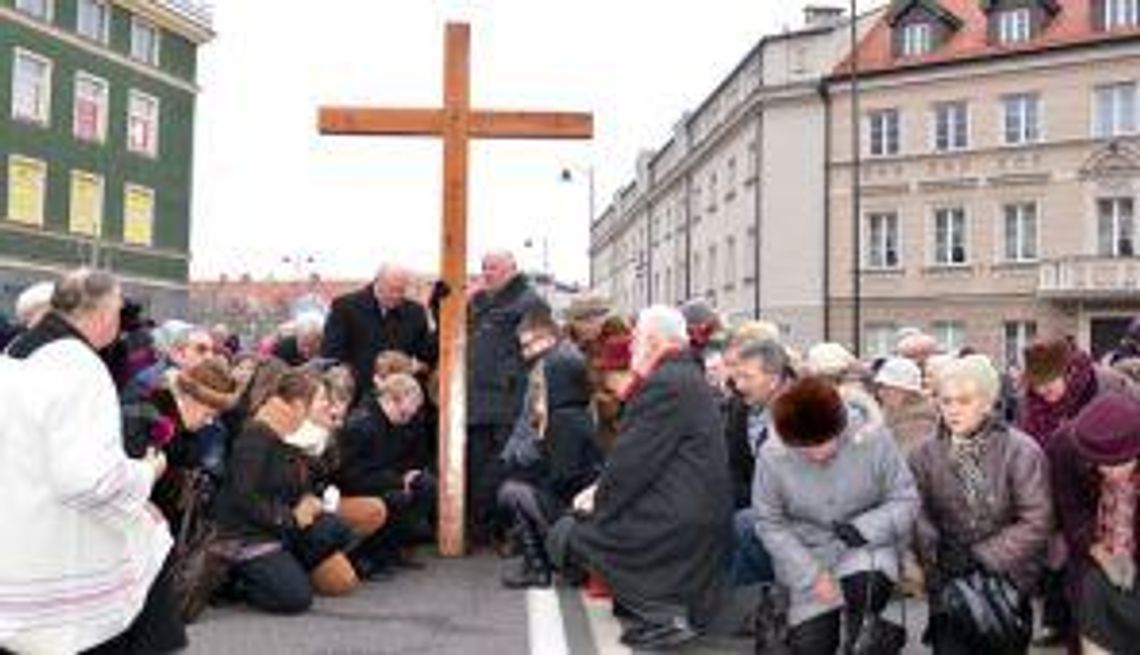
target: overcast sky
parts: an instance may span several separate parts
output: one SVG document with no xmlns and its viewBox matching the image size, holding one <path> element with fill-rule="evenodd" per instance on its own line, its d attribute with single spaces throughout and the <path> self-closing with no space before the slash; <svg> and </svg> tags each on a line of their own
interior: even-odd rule
<svg viewBox="0 0 1140 655">
<path fill-rule="evenodd" d="M 271 273 L 280 278 L 315 271 L 326 277 L 369 277 L 380 261 L 395 260 L 427 273 L 437 270 L 440 214 L 441 145 L 435 139 L 319 137 L 314 123 L 321 103 L 435 107 L 441 103 L 444 22 L 463 19 L 472 23 L 472 103 L 475 108 L 583 110 L 595 114 L 594 141 L 473 142 L 470 161 L 470 267 L 476 268 L 478 255 L 490 248 L 512 248 L 528 268 L 540 268 L 542 238 L 548 239 L 551 267 L 561 279 L 585 281 L 588 273 L 588 167 L 595 168 L 598 212 L 632 176 L 638 150 L 661 146 L 684 110 L 695 107 L 764 34 L 802 26 L 802 0 L 453 0 L 214 0 L 216 38 L 199 52 L 201 93 L 198 104 L 192 252 L 194 277 Z M 561 181 L 562 168 L 574 170 L 573 181 Z M 818 0 L 810 4 L 848 4 L 838 0 Z"/>
</svg>

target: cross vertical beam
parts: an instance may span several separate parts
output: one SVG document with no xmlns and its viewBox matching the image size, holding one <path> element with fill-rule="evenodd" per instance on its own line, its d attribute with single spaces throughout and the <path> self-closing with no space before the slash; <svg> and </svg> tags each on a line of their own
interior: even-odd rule
<svg viewBox="0 0 1140 655">
<path fill-rule="evenodd" d="M 466 420 L 466 299 L 465 295 L 467 251 L 468 141 L 470 117 L 469 67 L 470 35 L 467 24 L 448 24 L 446 31 L 446 49 L 444 66 L 443 169 L 443 228 L 441 234 L 441 269 L 444 280 L 453 291 L 444 301 L 441 310 L 440 341 L 440 416 L 441 436 L 439 451 L 440 486 L 439 519 L 439 544 L 442 555 L 460 556 L 464 549 L 466 462 Z"/>
</svg>

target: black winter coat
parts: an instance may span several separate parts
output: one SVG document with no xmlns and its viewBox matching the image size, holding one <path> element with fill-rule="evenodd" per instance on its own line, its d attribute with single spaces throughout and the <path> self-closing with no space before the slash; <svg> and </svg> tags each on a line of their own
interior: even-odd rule
<svg viewBox="0 0 1140 655">
<path fill-rule="evenodd" d="M 407 299 L 393 309 L 383 313 L 370 286 L 337 298 L 333 302 L 324 329 L 321 356 L 351 365 L 357 379 L 357 399 L 365 397 L 373 387 L 373 367 L 377 355 L 386 350 L 400 351 L 430 365 L 434 365 L 438 358 L 438 344 L 436 335 L 430 329 L 426 311 L 422 306 Z"/>
<path fill-rule="evenodd" d="M 469 315 L 468 363 L 468 393 L 467 424 L 473 426 L 511 426 L 519 414 L 525 386 L 526 368 L 519 349 L 517 329 L 523 317 L 532 310 L 545 304 L 523 275 L 518 275 L 497 293 L 479 292 L 470 300 Z"/>
<path fill-rule="evenodd" d="M 527 482 L 543 489 L 556 498 L 562 506 L 568 506 L 576 494 L 594 482 L 601 470 L 602 454 L 595 441 L 596 426 L 590 407 L 590 388 L 585 360 L 578 348 L 568 341 L 562 341 L 536 364 L 544 367 L 548 415 L 545 435 L 541 443 L 542 461 L 524 469 L 507 471 L 508 477 Z"/>
<path fill-rule="evenodd" d="M 435 437 L 426 427 L 422 412 L 405 426 L 394 426 L 380 408 L 375 397 L 369 397 L 350 415 L 340 435 L 341 460 L 339 469 L 333 476 L 335 483 L 345 496 L 379 496 L 403 490 L 404 474 L 412 470 L 429 470 L 433 468 L 435 451 Z"/>
<path fill-rule="evenodd" d="M 731 391 L 728 399 L 724 402 L 725 436 L 733 494 L 734 505 L 737 510 L 751 507 L 751 495 L 755 466 L 755 458 L 750 447 L 748 435 L 748 419 L 750 411 L 749 407 L 737 393 Z"/>
<path fill-rule="evenodd" d="M 236 440 L 227 465 L 227 472 L 221 493 L 216 506 L 216 517 L 220 532 L 225 536 L 242 538 L 251 541 L 278 541 L 286 539 L 297 527 L 292 512 L 293 508 L 303 495 L 310 491 L 306 464 L 300 452 L 287 444 L 266 424 L 257 420 L 250 420 Z"/>
<path fill-rule="evenodd" d="M 731 539 L 732 497 L 723 426 L 718 405 L 701 369 L 684 352 L 664 360 L 626 404 L 615 446 L 597 486 L 594 513 L 582 521 L 572 534 L 573 547 L 611 585 L 617 597 L 682 607 L 699 626 L 708 622 L 720 598 L 727 554 Z"/>
</svg>

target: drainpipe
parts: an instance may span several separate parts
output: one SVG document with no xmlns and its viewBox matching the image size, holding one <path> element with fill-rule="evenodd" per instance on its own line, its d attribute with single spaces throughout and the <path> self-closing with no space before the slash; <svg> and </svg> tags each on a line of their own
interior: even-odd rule
<svg viewBox="0 0 1140 655">
<path fill-rule="evenodd" d="M 832 154 L 832 139 L 831 135 L 832 115 L 831 97 L 826 80 L 821 80 L 818 89 L 824 108 L 825 123 L 824 136 L 823 189 L 823 286 L 822 290 L 823 310 L 823 338 L 825 342 L 831 341 L 831 262 L 830 258 L 831 246 L 831 210 L 830 206 L 831 190 L 830 165 Z"/>
<path fill-rule="evenodd" d="M 754 188 L 755 221 L 753 226 L 754 234 L 754 274 L 753 278 L 754 288 L 754 318 L 761 319 L 762 306 L 761 269 L 763 209 L 761 192 L 764 159 L 763 155 L 764 147 L 764 130 L 763 125 L 764 113 L 762 101 L 758 101 L 755 129 L 755 150 L 754 161 L 756 178 Z"/>
</svg>

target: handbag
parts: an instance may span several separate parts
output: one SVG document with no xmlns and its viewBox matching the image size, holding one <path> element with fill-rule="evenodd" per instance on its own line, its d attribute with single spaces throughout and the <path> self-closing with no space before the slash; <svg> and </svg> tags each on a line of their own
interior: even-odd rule
<svg viewBox="0 0 1140 655">
<path fill-rule="evenodd" d="M 1007 577 L 979 569 L 947 581 L 939 593 L 939 608 L 947 629 L 953 631 L 987 653 L 1024 652 L 1028 647 L 1032 637 L 1032 616 L 1029 600 Z"/>
<path fill-rule="evenodd" d="M 221 539 L 214 523 L 207 518 L 204 511 L 208 500 L 210 481 L 204 473 L 194 472 L 192 476 L 192 492 L 182 515 L 179 530 L 172 554 L 171 575 L 172 586 L 181 617 L 185 623 L 190 624 L 197 620 L 207 606 L 212 595 L 223 584 L 236 557 L 239 544 L 234 541 Z"/>
</svg>

